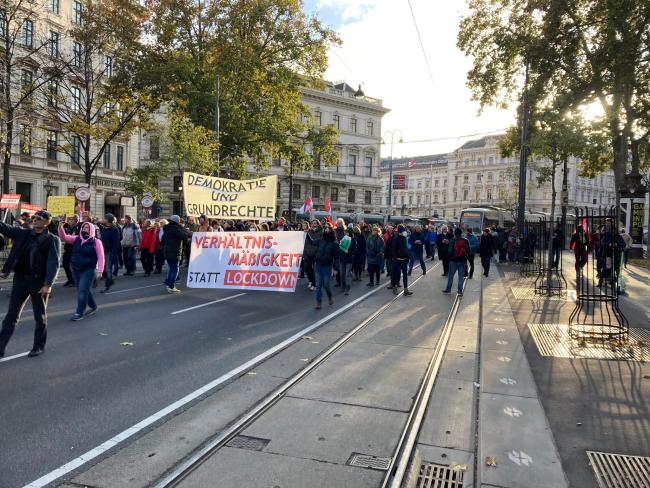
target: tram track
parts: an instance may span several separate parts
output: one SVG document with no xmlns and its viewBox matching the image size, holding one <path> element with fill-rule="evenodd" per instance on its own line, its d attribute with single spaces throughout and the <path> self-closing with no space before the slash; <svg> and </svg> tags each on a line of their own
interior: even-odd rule
<svg viewBox="0 0 650 488">
<path fill-rule="evenodd" d="M 375 320 L 387 311 L 403 295 L 402 291 L 363 320 L 317 356 L 314 360 L 257 403 L 228 427 L 178 464 L 150 486 L 154 488 L 170 488 L 177 487 L 195 471 L 232 440 L 239 435 L 286 395 L 289 390 L 305 378 Z M 408 466 L 431 392 L 446 350 L 462 296 L 456 296 L 441 332 L 411 408 L 408 415 L 408 419 L 382 484 L 382 488 L 389 486 L 395 488 L 400 487 Z M 436 263 L 429 271 L 439 268 L 440 263 Z M 421 276 L 412 281 L 413 285 L 425 276 Z"/>
</svg>

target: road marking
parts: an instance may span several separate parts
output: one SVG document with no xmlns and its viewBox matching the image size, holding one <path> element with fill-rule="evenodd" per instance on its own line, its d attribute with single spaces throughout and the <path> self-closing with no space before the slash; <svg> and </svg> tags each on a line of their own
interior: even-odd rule
<svg viewBox="0 0 650 488">
<path fill-rule="evenodd" d="M 104 295 L 109 295 L 127 292 L 137 290 L 154 287 L 162 287 L 163 285 L 161 282 L 160 284 L 156 284 L 143 286 L 132 288 L 121 290 L 120 290 L 109 292 L 104 293 Z"/>
<path fill-rule="evenodd" d="M 499 356 L 497 359 L 502 362 L 507 363 L 509 363 L 511 360 L 511 358 L 507 356 Z"/>
<path fill-rule="evenodd" d="M 513 385 L 517 383 L 518 382 L 514 379 L 510 378 L 506 378 L 504 377 L 505 378 L 500 378 L 500 382 L 507 385 Z"/>
<path fill-rule="evenodd" d="M 342 314 L 370 296 L 384 289 L 383 285 L 370 291 L 345 305 L 283 341 L 270 348 L 241 365 L 155 413 L 91 450 L 23 487 L 24 488 L 41 488 L 73 471 L 146 428 L 168 415 L 233 378 L 246 372 L 280 351 L 331 320 L 337 316 Z"/>
<path fill-rule="evenodd" d="M 27 356 L 29 352 L 26 352 L 22 353 L 7 357 L 0 359 L 0 362 L 5 362 L 14 359 L 22 357 Z"/>
<path fill-rule="evenodd" d="M 170 314 L 174 315 L 182 313 L 200 308 L 232 299 L 245 295 L 247 293 L 240 293 L 235 295 L 234 295 L 220 299 L 209 302 L 195 306 L 176 311 Z"/>
<path fill-rule="evenodd" d="M 533 464 L 533 460 L 532 457 L 523 451 L 512 450 L 512 451 L 508 453 L 508 456 L 511 461 L 520 466 L 529 466 Z"/>
<path fill-rule="evenodd" d="M 507 407 L 502 411 L 507 415 L 508 415 L 512 417 L 519 417 L 523 415 L 523 412 L 518 409 L 515 407 Z"/>
</svg>

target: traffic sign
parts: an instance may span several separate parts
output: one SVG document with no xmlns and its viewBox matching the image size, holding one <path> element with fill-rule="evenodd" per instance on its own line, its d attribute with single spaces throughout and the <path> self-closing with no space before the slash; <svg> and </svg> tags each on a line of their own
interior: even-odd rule
<svg viewBox="0 0 650 488">
<path fill-rule="evenodd" d="M 90 193 L 90 189 L 85 186 L 81 186 L 76 188 L 75 192 L 75 196 L 80 202 L 84 202 L 89 200 L 91 195 Z"/>
<path fill-rule="evenodd" d="M 141 201 L 142 205 L 144 208 L 149 208 L 153 206 L 154 200 L 151 194 L 145 194 L 142 199 Z"/>
</svg>

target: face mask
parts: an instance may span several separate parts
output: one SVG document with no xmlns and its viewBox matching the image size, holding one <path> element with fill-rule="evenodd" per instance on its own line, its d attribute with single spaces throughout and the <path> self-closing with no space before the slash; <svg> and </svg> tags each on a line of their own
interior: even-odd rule
<svg viewBox="0 0 650 488">
<path fill-rule="evenodd" d="M 401 233 L 401 236 L 407 237 L 408 233 L 408 232 L 405 231 Z"/>
<path fill-rule="evenodd" d="M 82 238 L 87 239 L 89 238 L 89 233 L 87 232 L 81 232 L 81 234 Z"/>
</svg>

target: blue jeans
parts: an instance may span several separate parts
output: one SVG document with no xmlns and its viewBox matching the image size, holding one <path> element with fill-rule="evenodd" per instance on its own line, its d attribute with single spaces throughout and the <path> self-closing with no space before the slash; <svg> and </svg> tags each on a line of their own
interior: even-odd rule
<svg viewBox="0 0 650 488">
<path fill-rule="evenodd" d="M 169 268 L 167 276 L 165 283 L 169 288 L 175 288 L 175 282 L 178 275 L 179 265 L 179 261 L 177 260 L 167 259 L 167 261 Z"/>
<path fill-rule="evenodd" d="M 450 292 L 453 285 L 454 276 L 458 271 L 458 293 L 462 293 L 462 289 L 464 277 L 464 270 L 465 262 L 460 262 L 450 261 L 449 264 L 448 282 L 447 283 L 446 291 Z"/>
<path fill-rule="evenodd" d="M 315 277 L 316 283 L 316 301 L 321 304 L 322 298 L 322 290 L 325 289 L 327 295 L 331 300 L 332 294 L 330 284 L 332 272 L 332 266 L 324 266 L 314 262 Z"/>
<path fill-rule="evenodd" d="M 426 269 L 425 261 L 424 261 L 422 248 L 418 249 L 413 248 L 410 253 L 410 256 L 408 272 L 411 273 L 416 259 L 420 260 L 419 261 L 422 272 L 425 273 Z"/>
<path fill-rule="evenodd" d="M 113 277 L 114 271 L 113 266 L 117 264 L 117 257 L 111 254 L 107 254 L 105 257 L 105 264 L 104 268 L 105 278 L 105 287 L 110 288 L 114 283 Z"/>
<path fill-rule="evenodd" d="M 402 260 L 392 259 L 391 266 L 391 285 L 395 286 L 399 284 L 400 278 L 400 272 L 403 279 L 403 285 L 406 290 L 408 287 L 408 266 L 409 260 L 403 259 Z"/>
<path fill-rule="evenodd" d="M 96 272 L 95 268 L 81 271 L 72 267 L 72 271 L 75 283 L 77 287 L 78 299 L 77 303 L 76 314 L 83 315 L 84 312 L 87 306 L 93 309 L 97 307 L 90 289 L 95 277 Z"/>
<path fill-rule="evenodd" d="M 124 264 L 125 268 L 128 273 L 134 273 L 136 268 L 136 247 L 123 247 L 124 260 Z"/>
</svg>

